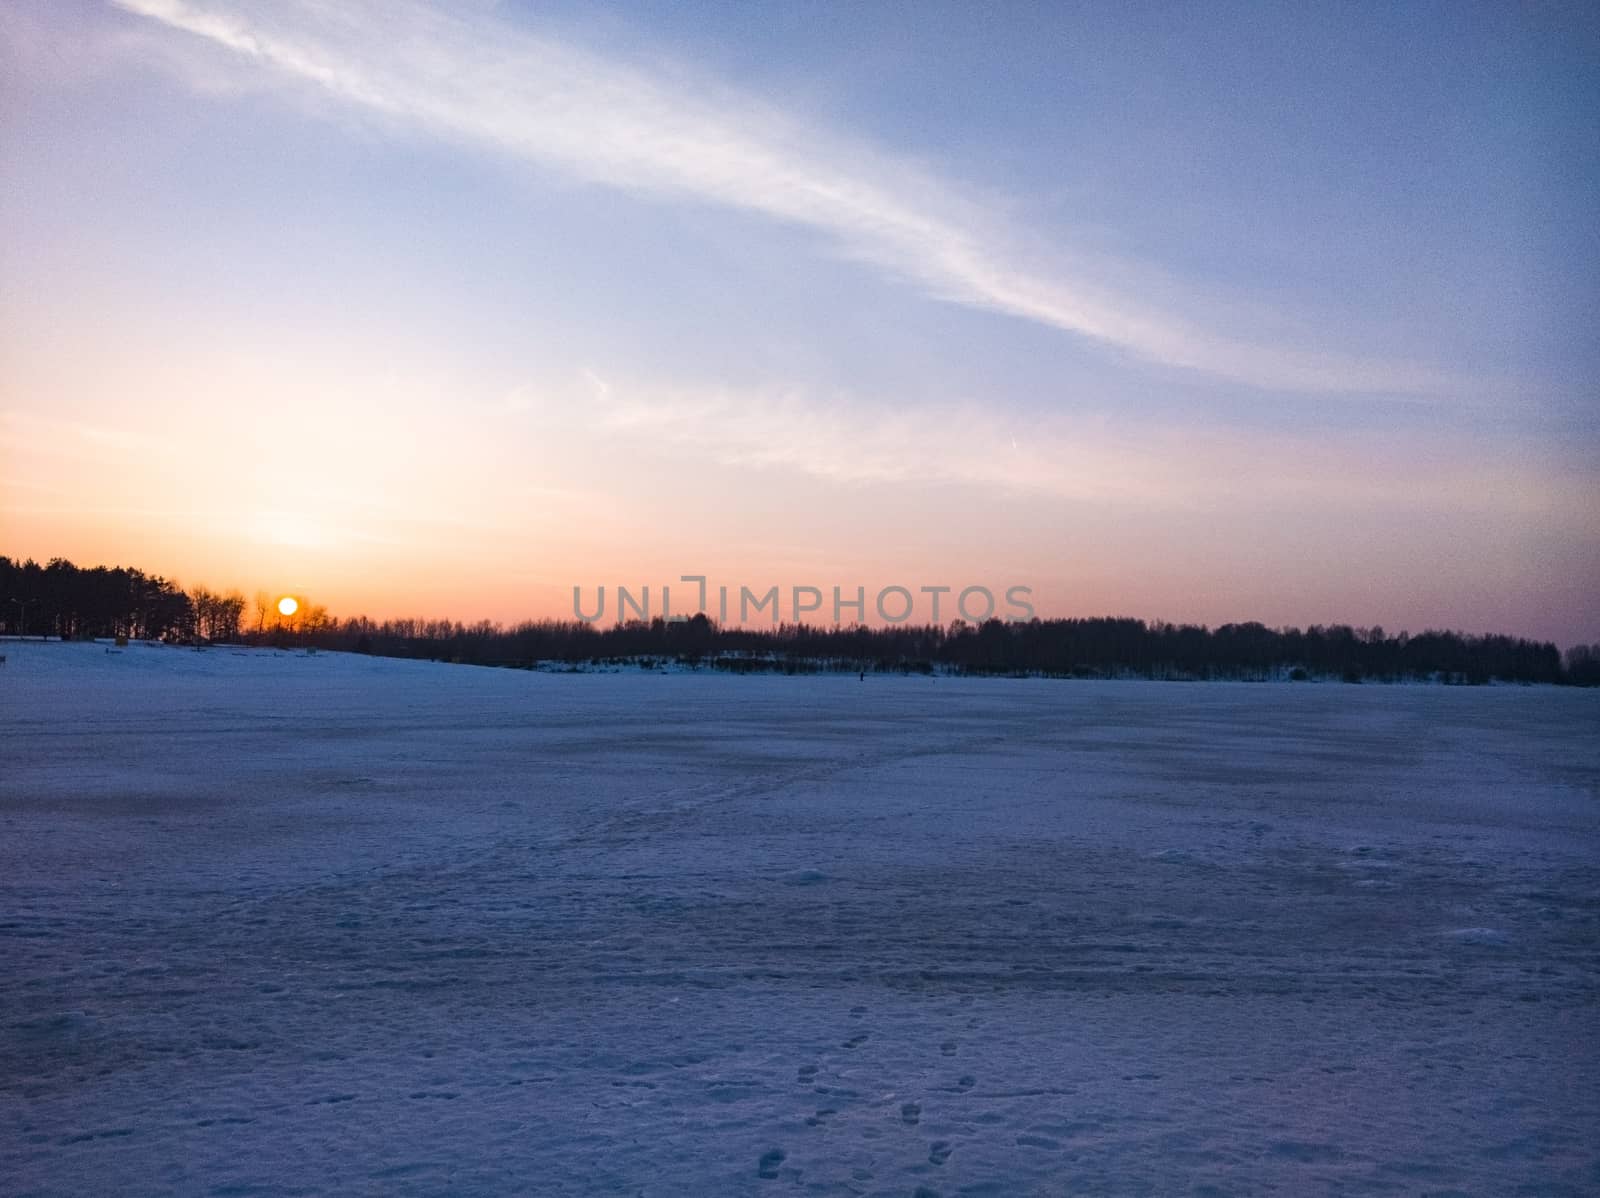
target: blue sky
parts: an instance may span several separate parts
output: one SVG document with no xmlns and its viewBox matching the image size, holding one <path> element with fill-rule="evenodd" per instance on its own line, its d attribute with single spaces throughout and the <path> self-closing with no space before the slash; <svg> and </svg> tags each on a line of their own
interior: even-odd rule
<svg viewBox="0 0 1600 1198">
<path fill-rule="evenodd" d="M 702 571 L 735 583 L 1033 585 L 1044 613 L 1492 628 L 1571 640 L 1600 638 L 1595 289 L 1600 273 L 1600 20 L 1582 6 L 1372 6 L 1295 13 L 1275 6 L 577 5 L 22 1 L 0 16 L 5 187 L 0 196 L 0 442 L 7 551 L 133 561 L 207 584 L 304 588 L 342 611 L 562 615 L 574 584 L 659 582 Z"/>
</svg>

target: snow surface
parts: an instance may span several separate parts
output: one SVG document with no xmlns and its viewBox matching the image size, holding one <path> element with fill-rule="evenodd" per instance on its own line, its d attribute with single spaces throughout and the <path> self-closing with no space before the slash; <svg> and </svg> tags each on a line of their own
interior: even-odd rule
<svg viewBox="0 0 1600 1198">
<path fill-rule="evenodd" d="M 0 687 L 0 1185 L 5 1193 L 534 1194 L 1579 1193 L 1600 1188 L 1600 693 L 1553 689 L 530 673 L 341 656 L 8 643 Z"/>
</svg>

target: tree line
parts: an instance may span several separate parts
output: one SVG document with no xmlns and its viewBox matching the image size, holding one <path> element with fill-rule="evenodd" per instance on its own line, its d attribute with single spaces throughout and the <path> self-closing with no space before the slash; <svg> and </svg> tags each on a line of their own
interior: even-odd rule
<svg viewBox="0 0 1600 1198">
<path fill-rule="evenodd" d="M 682 621 L 634 621 L 603 627 L 579 621 L 529 621 L 508 626 L 489 621 L 339 618 L 312 604 L 285 620 L 264 591 L 250 605 L 240 591 L 218 593 L 124 567 L 79 568 L 60 558 L 41 565 L 0 557 L 0 598 L 5 600 L 3 627 L 11 635 L 291 645 L 389 656 L 526 668 L 550 662 L 573 666 L 623 661 L 675 662 L 729 671 L 811 672 L 819 670 L 1188 679 L 1338 678 L 1349 682 L 1427 680 L 1474 685 L 1492 681 L 1600 685 L 1600 644 L 1575 646 L 1563 657 L 1554 644 L 1507 636 L 1430 631 L 1415 635 L 1340 625 L 1274 628 L 1252 622 L 1212 627 L 1117 617 L 891 626 L 782 624 L 772 628 L 721 626 L 703 614 Z"/>
</svg>

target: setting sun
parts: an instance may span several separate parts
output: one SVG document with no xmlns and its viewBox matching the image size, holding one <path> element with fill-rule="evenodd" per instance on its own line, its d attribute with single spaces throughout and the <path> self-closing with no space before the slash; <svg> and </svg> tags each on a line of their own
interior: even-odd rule
<svg viewBox="0 0 1600 1198">
<path fill-rule="evenodd" d="M 292 617 L 297 611 L 299 607 L 298 601 L 293 596 L 284 596 L 278 601 L 277 609 L 281 616 L 286 617 Z"/>
</svg>

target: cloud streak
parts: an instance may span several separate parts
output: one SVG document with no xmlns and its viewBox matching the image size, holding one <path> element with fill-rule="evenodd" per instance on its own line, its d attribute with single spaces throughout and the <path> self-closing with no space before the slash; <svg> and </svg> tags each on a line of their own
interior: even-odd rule
<svg viewBox="0 0 1600 1198">
<path fill-rule="evenodd" d="M 1424 368 L 1241 340 L 1132 300 L 1104 282 L 1031 266 L 1014 231 L 959 186 L 848 137 L 804 125 L 750 97 L 710 83 L 648 72 L 515 28 L 476 6 L 450 13 L 428 5 L 358 0 L 274 0 L 221 7 L 189 0 L 113 0 L 120 8 L 207 41 L 344 102 L 454 141 L 477 145 L 582 180 L 644 194 L 727 206 L 821 233 L 841 250 L 946 301 L 1005 314 L 1075 334 L 1152 364 L 1189 370 L 1253 387 L 1311 392 L 1434 394 L 1457 384 L 1443 373 Z"/>
<path fill-rule="evenodd" d="M 732 391 L 715 387 L 675 388 L 632 380 L 606 379 L 586 370 L 578 393 L 553 403 L 559 411 L 580 414 L 609 447 L 627 442 L 644 452 L 680 453 L 698 464 L 756 471 L 765 478 L 774 468 L 840 485 L 952 486 L 1063 503 L 1156 511 L 1241 511 L 1265 505 L 1322 511 L 1504 512 L 1527 516 L 1552 513 L 1577 521 L 1592 504 L 1584 478 L 1537 471 L 1510 461 L 1485 463 L 1469 444 L 1444 443 L 1427 459 L 1373 436 L 1314 437 L 1167 426 L 1120 427 L 1110 420 L 1056 415 L 1006 416 L 970 403 L 918 404 L 916 418 L 853 395 L 820 395 L 798 387 Z"/>
</svg>

